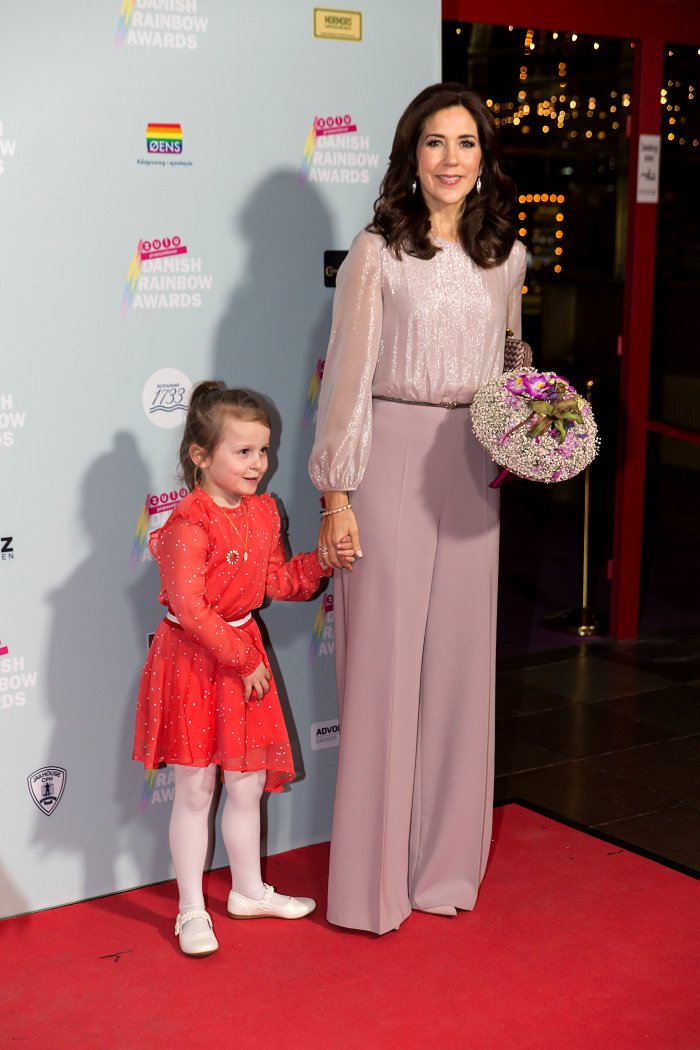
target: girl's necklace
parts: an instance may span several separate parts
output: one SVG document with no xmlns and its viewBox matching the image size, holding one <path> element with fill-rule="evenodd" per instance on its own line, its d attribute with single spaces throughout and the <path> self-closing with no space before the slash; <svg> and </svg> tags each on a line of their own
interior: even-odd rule
<svg viewBox="0 0 700 1050">
<path fill-rule="evenodd" d="M 235 531 L 244 547 L 243 556 L 243 561 L 247 561 L 248 555 L 247 550 L 247 546 L 249 534 L 249 524 L 247 514 L 247 510 L 245 502 L 243 500 L 243 507 L 246 525 L 245 541 L 230 516 L 228 520 Z M 240 556 L 237 550 L 230 550 L 226 557 L 227 563 L 235 565 L 238 561 Z"/>
</svg>

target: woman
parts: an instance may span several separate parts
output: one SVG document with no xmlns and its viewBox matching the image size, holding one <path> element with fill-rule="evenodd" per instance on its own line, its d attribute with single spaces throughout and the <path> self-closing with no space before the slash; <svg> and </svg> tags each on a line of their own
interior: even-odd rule
<svg viewBox="0 0 700 1050">
<path fill-rule="evenodd" d="M 328 919 L 338 925 L 381 933 L 398 927 L 413 908 L 445 916 L 473 907 L 488 858 L 493 798 L 493 724 L 499 496 L 488 486 L 497 470 L 472 433 L 469 406 L 476 390 L 502 370 L 506 326 L 519 335 L 525 251 L 508 219 L 516 188 L 504 172 L 491 114 L 479 98 L 457 84 L 436 84 L 419 93 L 400 118 L 372 223 L 356 237 L 338 275 L 332 326 L 309 474 L 326 499 L 318 548 L 336 570 L 334 613 L 341 738 L 331 849 Z"/>
</svg>

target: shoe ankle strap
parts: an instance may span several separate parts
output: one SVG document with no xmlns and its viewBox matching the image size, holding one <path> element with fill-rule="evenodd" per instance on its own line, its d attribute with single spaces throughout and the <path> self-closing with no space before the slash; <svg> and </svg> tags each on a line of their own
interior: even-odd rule
<svg viewBox="0 0 700 1050">
<path fill-rule="evenodd" d="M 274 893 L 274 887 L 264 883 L 265 889 L 264 893 L 259 903 L 259 907 L 262 908 L 266 906 L 270 901 Z"/>
<path fill-rule="evenodd" d="M 210 928 L 213 932 L 213 924 L 211 918 L 205 909 L 193 909 L 187 911 L 183 914 L 178 913 L 175 926 L 175 935 L 179 935 L 185 924 L 190 920 L 196 918 L 205 918 Z"/>
</svg>

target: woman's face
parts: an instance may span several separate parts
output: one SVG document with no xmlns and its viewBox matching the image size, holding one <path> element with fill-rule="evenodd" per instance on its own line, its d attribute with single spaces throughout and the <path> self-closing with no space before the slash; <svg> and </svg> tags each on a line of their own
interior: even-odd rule
<svg viewBox="0 0 700 1050">
<path fill-rule="evenodd" d="M 464 201 L 473 188 L 481 169 L 482 157 L 476 122 L 470 113 L 462 106 L 454 106 L 437 112 L 427 119 L 419 138 L 416 152 L 420 187 L 431 214 L 456 208 L 460 212 Z"/>
</svg>

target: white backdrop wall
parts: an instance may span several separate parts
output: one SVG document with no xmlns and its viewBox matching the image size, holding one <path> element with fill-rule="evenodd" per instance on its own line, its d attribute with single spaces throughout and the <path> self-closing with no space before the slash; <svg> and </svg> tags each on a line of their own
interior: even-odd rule
<svg viewBox="0 0 700 1050">
<path fill-rule="evenodd" d="M 213 377 L 264 392 L 278 415 L 266 485 L 289 517 L 292 549 L 313 548 L 319 508 L 305 469 L 312 438 L 316 370 L 325 354 L 333 292 L 323 282 L 323 251 L 344 249 L 369 219 L 398 115 L 417 91 L 439 78 L 440 0 L 364 0 L 362 42 L 314 38 L 313 5 L 302 0 L 273 0 L 263 5 L 233 0 L 25 0 L 0 12 L 0 472 L 0 750 L 0 916 L 45 908 L 170 877 L 167 826 L 173 790 L 169 769 L 148 776 L 130 758 L 136 688 L 150 633 L 159 621 L 157 569 L 143 545 L 149 528 L 161 523 L 180 487 L 173 477 L 187 383 Z M 266 801 L 265 851 L 275 853 L 329 837 L 336 758 L 331 589 L 308 603 L 276 603 L 262 610 L 299 772 L 291 789 Z M 302 163 L 313 119 L 338 118 L 353 130 L 342 136 L 320 135 Z M 226 863 L 219 841 L 211 863 Z"/>
</svg>

